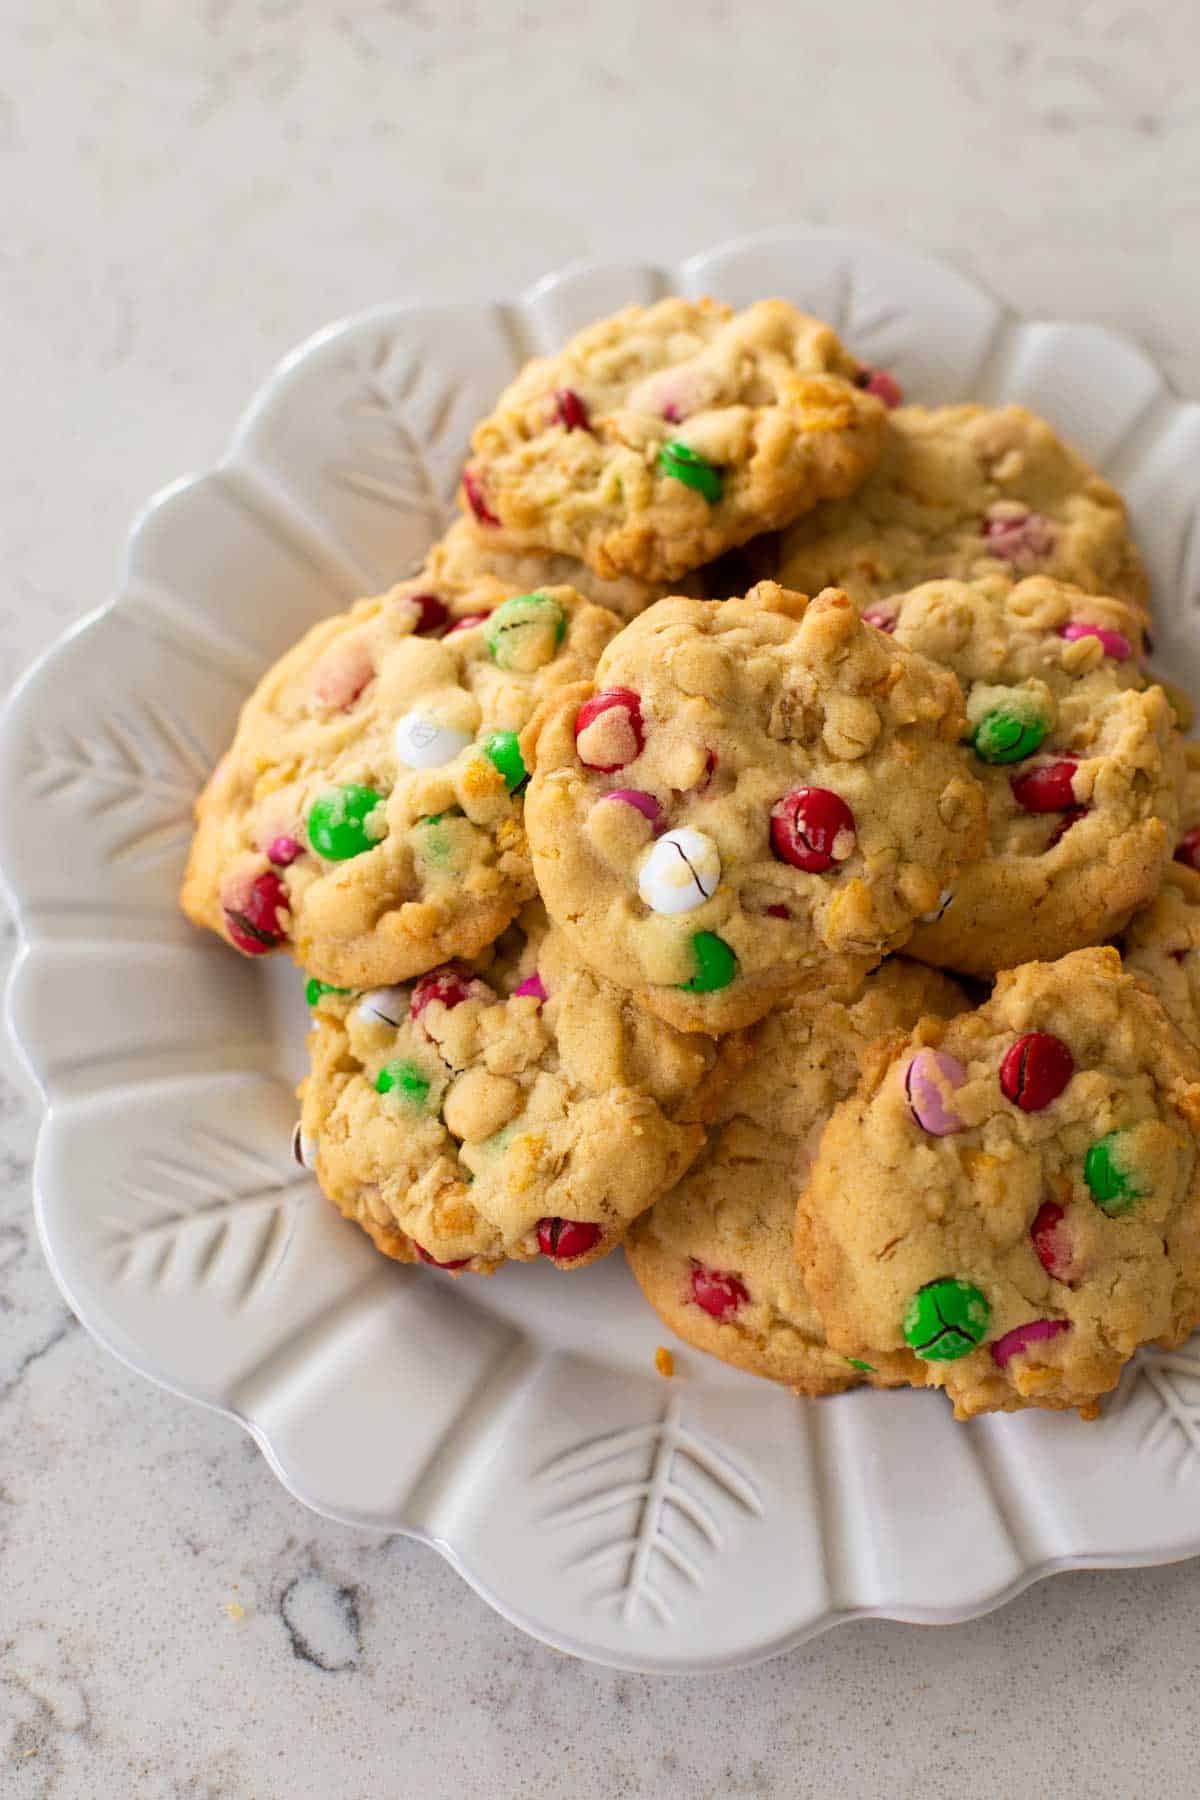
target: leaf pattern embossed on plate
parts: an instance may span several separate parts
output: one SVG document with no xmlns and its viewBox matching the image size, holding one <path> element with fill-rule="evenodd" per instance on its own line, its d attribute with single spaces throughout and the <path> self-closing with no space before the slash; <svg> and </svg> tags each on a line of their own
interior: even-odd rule
<svg viewBox="0 0 1200 1800">
<path fill-rule="evenodd" d="M 143 695 L 128 716 L 109 715 L 90 734 L 76 729 L 64 718 L 53 733 L 48 730 L 32 741 L 27 755 L 27 775 L 34 792 L 42 799 L 63 798 L 82 805 L 91 818 L 128 816 L 128 831 L 118 837 L 108 853 L 114 862 L 149 862 L 170 852 L 191 837 L 193 800 L 210 773 L 211 758 L 185 725 L 170 716 L 155 699 Z"/>
<path fill-rule="evenodd" d="M 597 1603 L 614 1605 L 622 1619 L 632 1622 L 642 1607 L 664 1626 L 672 1622 L 672 1603 L 660 1580 L 660 1565 L 668 1565 L 695 1589 L 703 1586 L 704 1568 L 696 1556 L 718 1553 L 726 1546 L 727 1520 L 738 1513 L 761 1517 L 764 1509 L 753 1481 L 716 1443 L 683 1424 L 681 1400 L 671 1397 L 659 1421 L 593 1437 L 558 1456 L 538 1472 L 542 1481 L 572 1484 L 572 1493 L 543 1520 L 564 1531 L 620 1511 L 628 1515 L 632 1527 L 578 1552 L 567 1566 L 577 1571 L 612 1573 L 615 1582 L 596 1593 Z"/>
<path fill-rule="evenodd" d="M 397 336 L 381 335 L 362 377 L 361 391 L 343 409 L 351 420 L 365 423 L 360 463 L 335 465 L 330 471 L 333 480 L 357 494 L 425 517 L 431 538 L 440 534 L 450 521 L 462 447 L 454 418 L 466 384 L 442 379 L 421 349 Z"/>
<path fill-rule="evenodd" d="M 1200 1473 L 1200 1346 L 1194 1338 L 1188 1346 L 1170 1351 L 1153 1348 L 1143 1349 L 1132 1364 L 1123 1381 L 1115 1410 L 1127 1404 L 1137 1396 L 1143 1418 L 1138 1446 L 1144 1451 L 1174 1450 L 1175 1458 L 1174 1472 L 1177 1479 Z M 1157 1404 L 1152 1407 L 1145 1400 L 1147 1390 Z"/>
<path fill-rule="evenodd" d="M 217 1131 L 194 1131 L 188 1152 L 149 1155 L 137 1178 L 123 1185 L 122 1202 L 136 1206 L 136 1214 L 105 1218 L 114 1278 L 148 1287 L 224 1285 L 241 1308 L 265 1294 L 286 1256 L 300 1206 L 316 1192 L 312 1178 L 303 1172 L 283 1177 L 265 1157 Z"/>
</svg>

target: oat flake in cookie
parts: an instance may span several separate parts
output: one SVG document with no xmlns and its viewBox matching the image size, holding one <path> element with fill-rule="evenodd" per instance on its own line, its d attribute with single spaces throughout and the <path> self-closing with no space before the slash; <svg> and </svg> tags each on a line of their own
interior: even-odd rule
<svg viewBox="0 0 1200 1800">
<path fill-rule="evenodd" d="M 891 640 L 941 663 L 959 678 L 966 696 L 967 721 L 963 757 L 982 783 L 988 800 L 988 850 L 952 883 L 935 920 L 919 926 L 908 946 L 909 955 L 980 977 L 1031 959 L 1050 959 L 1112 936 L 1156 890 L 1175 841 L 1181 756 L 1168 697 L 1142 673 L 1140 616 L 1121 601 L 1094 596 L 1038 576 L 1012 586 L 1002 578 L 932 582 L 884 603 Z"/>
<path fill-rule="evenodd" d="M 825 585 L 840 585 L 863 607 L 934 578 L 1048 575 L 1099 595 L 1114 595 L 1142 609 L 1147 603 L 1148 581 L 1129 532 L 1125 506 L 1116 490 L 1059 439 L 1047 423 L 1021 406 L 958 405 L 934 409 L 904 406 L 890 415 L 884 452 L 870 476 L 850 499 L 820 507 L 793 525 L 773 552 L 773 572 L 787 585 L 813 593 Z"/>
<path fill-rule="evenodd" d="M 451 1270 L 490 1270 L 506 1259 L 547 1258 L 563 1269 L 583 1266 L 615 1247 L 632 1220 L 678 1179 L 695 1155 L 726 1078 L 745 1059 L 742 1041 L 682 1034 L 631 1005 L 626 996 L 581 964 L 533 901 L 489 953 L 431 971 L 414 984 L 317 998 L 307 1079 L 302 1088 L 302 1140 L 325 1194 L 388 1255 L 400 1261 L 423 1260 Z"/>
<path fill-rule="evenodd" d="M 865 1048 L 888 1031 L 907 1030 L 924 1014 L 951 1015 L 967 1004 L 961 990 L 945 976 L 896 957 L 868 978 L 861 996 L 849 1004 L 836 1001 L 785 1003 L 753 1031 L 753 1060 L 722 1097 L 708 1142 L 684 1180 L 638 1220 L 626 1241 L 625 1252 L 645 1295 L 658 1314 L 684 1341 L 738 1367 L 814 1396 L 878 1378 L 868 1366 L 827 1348 L 819 1316 L 806 1293 L 792 1252 L 796 1201 L 825 1121 L 835 1105 L 855 1089 Z"/>
<path fill-rule="evenodd" d="M 601 649 L 619 627 L 615 615 L 562 586 L 520 593 L 489 575 L 455 583 L 423 575 L 314 628 L 267 673 L 243 710 L 234 741 L 197 802 L 197 826 L 181 897 L 187 915 L 250 955 L 285 947 L 311 975 L 341 987 L 399 981 L 452 956 L 473 954 L 495 938 L 534 890 L 521 816 L 525 777 L 517 736 L 541 700 L 591 674 Z"/>
<path fill-rule="evenodd" d="M 479 527 L 509 549 L 554 550 L 585 561 L 604 577 L 632 576 L 646 582 L 671 581 L 757 534 L 783 526 L 821 500 L 851 493 L 879 454 L 887 408 L 855 381 L 861 370 L 830 328 L 780 300 L 761 301 L 739 313 L 711 301 L 670 298 L 649 307 L 632 306 L 582 331 L 560 354 L 529 363 L 474 432 L 462 499 Z"/>
<path fill-rule="evenodd" d="M 709 603 L 673 598 L 659 603 L 626 628 L 603 655 L 593 684 L 565 694 L 541 711 L 521 741 L 532 774 L 525 817 L 538 884 L 549 912 L 584 958 L 682 1029 L 724 1030 L 751 1023 L 790 989 L 847 990 L 886 952 L 900 946 L 984 840 L 984 793 L 957 745 L 965 720 L 955 678 L 860 622 L 846 595 L 831 591 L 811 601 L 765 582 L 743 599 Z"/>
<path fill-rule="evenodd" d="M 1110 948 L 1080 950 L 1054 963 L 1032 963 L 1000 976 L 990 1002 L 947 1023 L 925 1020 L 914 1033 L 876 1047 L 856 1094 L 834 1110 L 797 1212 L 797 1254 L 832 1347 L 913 1384 L 945 1387 L 959 1417 L 1032 1406 L 1094 1413 L 1139 1345 L 1182 1343 L 1200 1318 L 1200 1057 Z"/>
</svg>

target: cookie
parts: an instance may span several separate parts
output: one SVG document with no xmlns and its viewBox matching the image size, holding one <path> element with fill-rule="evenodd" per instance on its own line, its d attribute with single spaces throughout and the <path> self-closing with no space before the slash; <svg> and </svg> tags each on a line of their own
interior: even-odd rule
<svg viewBox="0 0 1200 1800">
<path fill-rule="evenodd" d="M 722 1096 L 706 1147 L 680 1183 L 634 1224 L 624 1250 L 642 1290 L 660 1317 L 682 1340 L 726 1362 L 811 1395 L 836 1392 L 871 1378 L 870 1371 L 828 1348 L 818 1314 L 807 1296 L 792 1252 L 796 1197 L 826 1119 L 835 1105 L 855 1090 L 865 1047 L 885 1032 L 911 1028 L 925 1012 L 951 1015 L 966 1003 L 960 989 L 945 976 L 895 957 L 869 977 L 858 1000 L 783 1004 L 754 1030 L 754 1059 Z"/>
<path fill-rule="evenodd" d="M 538 885 L 550 913 L 585 959 L 681 1029 L 719 1031 L 750 1024 L 792 989 L 853 985 L 885 952 L 897 948 L 984 842 L 984 793 L 957 745 L 965 722 L 957 680 L 859 620 L 847 596 L 832 590 L 812 601 L 765 582 L 743 599 L 715 602 L 665 599 L 626 627 L 601 658 L 593 684 L 564 694 L 540 711 L 521 741 L 532 777 L 524 814 Z"/>
<path fill-rule="evenodd" d="M 1154 899 L 1133 918 L 1123 938 L 1125 967 L 1155 995 L 1173 1023 L 1193 1045 L 1200 1047 L 1200 875 L 1191 868 L 1174 864 L 1167 871 L 1164 882 Z"/>
<path fill-rule="evenodd" d="M 401 980 L 452 956 L 473 954 L 495 938 L 534 890 L 521 816 L 525 775 L 516 737 L 542 699 L 592 673 L 600 650 L 620 626 L 615 615 L 558 586 L 520 595 L 491 576 L 433 590 L 426 573 L 315 627 L 269 671 L 243 709 L 234 742 L 197 802 L 197 826 L 181 896 L 186 913 L 249 955 L 286 947 L 309 972 L 327 983 L 355 987 Z"/>
<path fill-rule="evenodd" d="M 885 448 L 874 470 L 853 497 L 820 507 L 792 526 L 774 551 L 772 572 L 786 585 L 812 593 L 829 584 L 845 588 L 862 608 L 935 578 L 975 579 L 986 575 L 1047 575 L 1100 595 L 1114 595 L 1141 609 L 1147 602 L 1148 584 L 1120 496 L 1038 417 L 1021 406 L 957 405 L 934 409 L 903 407 L 890 414 Z"/>
<path fill-rule="evenodd" d="M 302 1086 L 301 1146 L 326 1195 L 392 1258 L 488 1272 L 506 1259 L 549 1258 L 561 1267 L 578 1268 L 613 1249 L 633 1219 L 679 1178 L 703 1143 L 704 1125 L 725 1080 L 745 1054 L 739 1040 L 684 1035 L 632 1006 L 627 996 L 583 965 L 533 901 L 487 954 L 434 969 L 411 986 L 392 986 L 352 996 L 316 993 L 308 1078 Z"/>
<path fill-rule="evenodd" d="M 1184 742 L 1179 790 L 1179 824 L 1174 859 L 1157 894 L 1131 921 L 1123 939 L 1125 967 L 1156 995 L 1174 1023 L 1192 1043 L 1200 1045 L 1200 743 Z"/>
<path fill-rule="evenodd" d="M 1032 577 L 1013 586 L 1003 579 L 932 582 L 868 610 L 893 640 L 951 669 L 964 687 L 967 719 L 963 758 L 983 785 L 988 801 L 988 851 L 950 883 L 934 921 L 920 925 L 907 946 L 910 956 L 981 977 L 1028 960 L 1047 960 L 1112 936 L 1155 891 L 1175 840 L 1180 754 L 1171 706 L 1161 687 L 1148 685 L 1141 667 L 1142 638 L 1138 614 L 1119 600 L 1094 597 L 1045 577 Z"/>
<path fill-rule="evenodd" d="M 804 1278 L 832 1347 L 918 1385 L 945 1387 L 959 1417 L 1025 1407 L 1074 1408 L 1091 1417 L 1139 1345 L 1181 1343 L 1200 1318 L 1200 1055 L 1172 1026 L 1159 1003 L 1122 969 L 1118 951 L 1100 947 L 1001 974 L 990 1002 L 947 1023 L 925 1019 L 907 1038 L 885 1042 L 870 1053 L 860 1089 L 830 1117 L 797 1211 L 797 1250 Z"/>
<path fill-rule="evenodd" d="M 665 584 L 642 581 L 630 575 L 617 575 L 607 580 L 574 557 L 546 551 L 505 549 L 495 542 L 495 533 L 467 518 L 459 518 L 429 552 L 424 562 L 424 578 L 435 591 L 460 593 L 484 577 L 491 577 L 515 592 L 526 592 L 545 587 L 570 586 L 586 599 L 608 608 L 626 622 L 669 591 Z M 684 584 L 686 591 L 703 595 L 703 589 L 694 577 Z"/>
<path fill-rule="evenodd" d="M 880 451 L 886 405 L 854 382 L 861 370 L 830 328 L 777 299 L 760 302 L 739 313 L 711 301 L 670 298 L 649 307 L 632 306 L 587 328 L 556 355 L 528 363 L 472 437 L 472 457 L 463 476 L 463 505 L 508 549 L 554 550 L 585 561 L 606 579 L 622 574 L 650 582 L 671 581 L 757 534 L 783 526 L 819 501 L 852 493 Z"/>
</svg>

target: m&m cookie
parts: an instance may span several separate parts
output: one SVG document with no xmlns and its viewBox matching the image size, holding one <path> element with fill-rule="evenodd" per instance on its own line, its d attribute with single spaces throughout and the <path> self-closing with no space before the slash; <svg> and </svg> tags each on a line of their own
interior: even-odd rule
<svg viewBox="0 0 1200 1800">
<path fill-rule="evenodd" d="M 1000 976 L 988 1003 L 945 1022 L 925 1019 L 912 1034 L 875 1047 L 856 1093 L 833 1112 L 797 1208 L 796 1245 L 800 1267 L 833 1349 L 871 1363 L 883 1376 L 946 1389 L 958 1416 L 1026 1407 L 1073 1408 L 1090 1417 L 1141 1343 L 1180 1344 L 1200 1318 L 1200 1052 L 1177 1031 L 1156 999 L 1124 970 L 1116 949 L 1079 950 L 1052 963 L 1032 963 Z"/>
<path fill-rule="evenodd" d="M 670 582 L 756 535 L 784 525 L 821 500 L 851 493 L 880 452 L 886 403 L 857 379 L 861 370 L 829 327 L 780 300 L 763 300 L 739 313 L 710 301 L 675 297 L 648 307 L 632 306 L 587 328 L 556 355 L 528 363 L 475 432 L 462 486 L 462 505 L 479 532 L 506 550 L 555 551 L 583 560 L 605 577 Z"/>
<path fill-rule="evenodd" d="M 541 710 L 521 742 L 532 775 L 525 815 L 537 880 L 548 910 L 582 957 L 677 1026 L 718 1031 L 751 1023 L 791 990 L 844 991 L 887 952 L 900 946 L 983 845 L 984 792 L 958 745 L 966 723 L 956 678 L 861 622 L 846 596 L 833 590 L 811 601 L 764 582 L 743 599 L 707 603 L 675 598 L 660 602 L 624 629 L 601 659 L 594 680 Z"/>
</svg>

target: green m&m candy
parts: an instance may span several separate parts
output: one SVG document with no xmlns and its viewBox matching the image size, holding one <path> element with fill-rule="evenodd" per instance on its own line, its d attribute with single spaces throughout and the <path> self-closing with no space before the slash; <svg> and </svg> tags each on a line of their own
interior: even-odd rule
<svg viewBox="0 0 1200 1800">
<path fill-rule="evenodd" d="M 686 444 L 678 440 L 672 440 L 663 445 L 658 455 L 658 466 L 663 473 L 700 493 L 711 506 L 717 504 L 722 497 L 723 483 L 721 473 L 709 460 Z"/>
<path fill-rule="evenodd" d="M 970 1283 L 956 1278 L 945 1277 L 926 1284 L 910 1297 L 901 1326 L 906 1341 L 920 1359 L 934 1361 L 952 1361 L 970 1353 L 984 1338 L 991 1316 L 991 1306 L 981 1291 Z"/>
<path fill-rule="evenodd" d="M 691 945 L 696 971 L 691 979 L 680 984 L 684 991 L 701 994 L 723 989 L 733 981 L 737 972 L 737 959 L 731 947 L 721 938 L 712 932 L 702 931 L 692 936 Z"/>
<path fill-rule="evenodd" d="M 323 995 L 330 994 L 337 996 L 347 995 L 353 991 L 347 988 L 339 987 L 324 982 L 313 977 L 308 979 L 305 990 L 306 1000 L 309 1007 L 315 1007 Z"/>
<path fill-rule="evenodd" d="M 327 791 L 314 802 L 308 814 L 307 831 L 310 847 L 315 853 L 328 860 L 347 860 L 373 848 L 384 834 L 383 830 L 374 833 L 367 828 L 370 817 L 383 803 L 383 796 L 371 788 L 356 784 L 350 784 Z"/>
<path fill-rule="evenodd" d="M 1040 747 L 1046 736 L 1048 728 L 1046 722 L 1036 715 L 1017 706 L 994 708 L 986 713 L 975 728 L 972 741 L 976 754 L 984 761 L 991 764 L 1006 764 L 1018 762 L 1030 756 Z"/>
<path fill-rule="evenodd" d="M 863 1360 L 853 1357 L 846 1357 L 845 1360 L 850 1366 L 863 1373 L 872 1374 L 876 1373 L 874 1366 Z"/>
<path fill-rule="evenodd" d="M 517 733 L 510 731 L 497 731 L 483 740 L 481 746 L 485 754 L 504 779 L 508 792 L 513 792 L 529 778 L 521 755 Z"/>
<path fill-rule="evenodd" d="M 430 1081 L 414 1063 L 401 1060 L 395 1060 L 385 1064 L 380 1070 L 375 1083 L 376 1091 L 381 1094 L 394 1093 L 414 1107 L 424 1109 L 429 1095 Z"/>
<path fill-rule="evenodd" d="M 491 656 L 500 668 L 523 673 L 533 672 L 553 659 L 566 631 L 566 619 L 562 607 L 549 596 L 535 592 L 507 599 L 490 614 L 485 629 L 485 639 Z"/>
<path fill-rule="evenodd" d="M 1086 1154 L 1084 1162 L 1084 1177 L 1093 1199 L 1102 1212 L 1111 1217 L 1119 1216 L 1129 1210 L 1137 1198 L 1143 1197 L 1147 1190 L 1140 1184 L 1136 1172 L 1128 1166 L 1126 1133 L 1114 1131 L 1092 1144 Z"/>
</svg>

